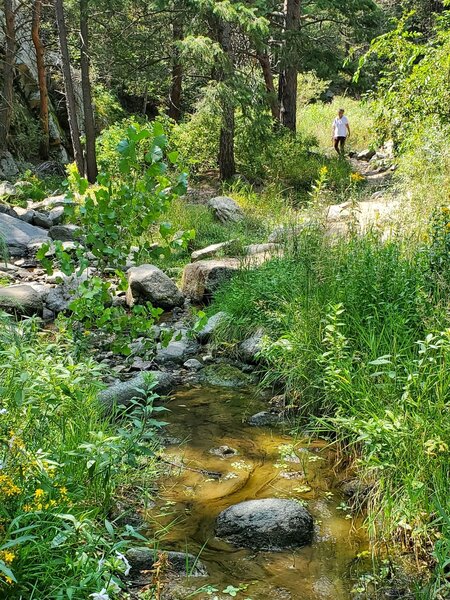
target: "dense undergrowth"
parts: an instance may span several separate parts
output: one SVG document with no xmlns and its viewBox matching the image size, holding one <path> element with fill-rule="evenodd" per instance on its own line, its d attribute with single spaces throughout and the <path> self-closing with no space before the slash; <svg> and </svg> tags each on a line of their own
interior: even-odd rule
<svg viewBox="0 0 450 600">
<path fill-rule="evenodd" d="M 126 414 L 106 415 L 97 397 L 104 374 L 99 365 L 89 359 L 77 359 L 70 338 L 55 332 L 43 332 L 36 320 L 30 319 L 17 323 L 3 313 L 0 317 L 0 385 L 2 400 L 0 415 L 0 432 L 2 443 L 0 450 L 0 597 L 11 599 L 67 598 L 84 600 L 91 594 L 106 590 L 113 599 L 123 586 L 122 579 L 129 567 L 123 555 L 132 540 L 144 539 L 130 526 L 119 526 L 121 515 L 114 507 L 118 496 L 126 493 L 127 484 L 138 484 L 144 489 L 150 486 L 155 474 L 153 459 L 156 420 L 149 422 L 154 396 L 150 396 L 146 406 L 131 405 Z M 139 474 L 133 469 L 139 460 Z"/>
</svg>

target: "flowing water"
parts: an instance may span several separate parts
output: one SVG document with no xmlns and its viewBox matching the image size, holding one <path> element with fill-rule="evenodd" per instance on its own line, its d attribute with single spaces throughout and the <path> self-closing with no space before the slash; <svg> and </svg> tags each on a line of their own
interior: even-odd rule
<svg viewBox="0 0 450 600">
<path fill-rule="evenodd" d="M 171 410 L 165 417 L 169 439 L 165 458 L 175 465 L 183 464 L 194 470 L 170 467 L 160 481 L 160 500 L 148 516 L 153 530 L 167 526 L 161 545 L 165 548 L 199 554 L 210 576 L 196 580 L 192 589 L 209 583 L 221 591 L 228 586 L 248 585 L 245 592 L 239 593 L 238 598 L 256 600 L 277 599 L 306 600 L 348 600 L 357 569 L 358 555 L 367 548 L 367 541 L 361 526 L 348 518 L 332 467 L 332 456 L 324 441 L 301 442 L 276 429 L 251 427 L 245 423 L 245 417 L 264 409 L 262 401 L 255 398 L 255 393 L 196 387 L 179 390 L 166 406 Z M 291 498 L 303 501 L 316 520 L 315 540 L 311 546 L 284 552 L 259 552 L 236 548 L 214 537 L 214 520 L 223 509 L 242 501 L 269 497 Z M 222 457 L 213 452 L 223 445 L 237 451 Z M 199 471 L 221 472 L 219 479 Z M 205 593 L 197 593 L 192 598 L 212 598 Z M 230 597 L 219 593 L 218 598 Z"/>
</svg>

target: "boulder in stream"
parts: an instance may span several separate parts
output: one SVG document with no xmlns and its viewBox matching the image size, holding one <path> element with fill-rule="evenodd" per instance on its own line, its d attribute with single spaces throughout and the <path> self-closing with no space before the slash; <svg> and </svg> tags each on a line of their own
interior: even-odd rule
<svg viewBox="0 0 450 600">
<path fill-rule="evenodd" d="M 282 416 L 279 412 L 266 411 L 262 411 L 251 416 L 248 420 L 248 424 L 255 427 L 268 427 L 279 424 L 283 421 Z"/>
<path fill-rule="evenodd" d="M 312 516 L 302 504 L 293 500 L 274 498 L 261 499 L 246 501 L 232 506 L 220 513 L 216 522 L 216 536 L 224 539 L 235 546 L 249 548 L 262 551 L 277 551 L 309 545 L 312 541 L 314 525 Z"/>
</svg>

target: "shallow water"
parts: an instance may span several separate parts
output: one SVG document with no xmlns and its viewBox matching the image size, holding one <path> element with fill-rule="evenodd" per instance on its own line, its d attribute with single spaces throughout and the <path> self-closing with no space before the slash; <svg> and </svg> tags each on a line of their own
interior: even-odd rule
<svg viewBox="0 0 450 600">
<path fill-rule="evenodd" d="M 337 489 L 337 480 L 332 469 L 332 455 L 323 440 L 308 443 L 296 440 L 276 429 L 251 427 L 245 424 L 245 417 L 264 409 L 264 404 L 251 392 L 230 391 L 219 389 L 191 388 L 179 390 L 166 406 L 172 411 L 164 415 L 169 424 L 166 432 L 171 442 L 164 457 L 173 463 L 223 473 L 219 480 L 195 471 L 168 467 L 160 482 L 160 499 L 157 506 L 147 515 L 153 531 L 167 526 L 161 546 L 168 549 L 185 550 L 195 555 L 201 553 L 201 560 L 208 569 L 209 577 L 196 580 L 193 588 L 210 583 L 221 591 L 228 585 L 248 584 L 247 590 L 239 594 L 238 598 L 256 600 L 276 599 L 305 600 L 349 600 L 356 573 L 357 555 L 367 548 L 367 540 L 359 524 L 346 517 L 347 513 L 339 507 L 344 501 Z M 222 510 L 241 501 L 268 497 L 292 498 L 303 501 L 316 520 L 316 530 L 312 546 L 286 552 L 258 552 L 236 548 L 214 537 L 214 520 Z M 223 458 L 210 452 L 224 444 L 238 451 L 236 455 Z M 203 592 L 193 598 L 212 598 Z"/>
</svg>

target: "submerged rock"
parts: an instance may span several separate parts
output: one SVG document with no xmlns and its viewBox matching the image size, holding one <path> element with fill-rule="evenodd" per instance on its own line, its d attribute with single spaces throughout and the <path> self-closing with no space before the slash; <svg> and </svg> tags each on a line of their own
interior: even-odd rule
<svg viewBox="0 0 450 600">
<path fill-rule="evenodd" d="M 293 500 L 270 498 L 243 502 L 230 507 L 218 515 L 216 523 L 216 536 L 224 539 L 236 546 L 250 548 L 257 550 L 274 551 L 304 546 L 311 543 L 313 535 L 313 518 L 303 505 Z"/>
<path fill-rule="evenodd" d="M 162 271 L 153 265 L 145 264 L 138 267 L 132 267 L 127 272 L 129 285 L 127 293 L 127 302 L 129 306 L 142 303 L 151 302 L 153 306 L 168 310 L 184 305 L 184 297 L 174 282 Z"/>
<path fill-rule="evenodd" d="M 199 374 L 199 379 L 201 383 L 217 387 L 232 388 L 240 388 L 250 386 L 253 382 L 252 377 L 246 374 L 234 366 L 226 364 L 211 364 L 202 369 Z"/>
<path fill-rule="evenodd" d="M 283 419 L 279 412 L 262 411 L 249 417 L 248 422 L 249 425 L 257 427 L 273 426 L 281 423 Z"/>
<path fill-rule="evenodd" d="M 130 564 L 132 571 L 150 571 L 153 567 L 154 563 L 159 560 L 159 554 L 163 553 L 167 555 L 170 572 L 180 576 L 189 576 L 193 577 L 206 576 L 207 572 L 205 567 L 200 560 L 190 553 L 170 551 L 160 551 L 145 547 L 130 548 L 127 552 L 126 557 Z"/>
<path fill-rule="evenodd" d="M 147 396 L 147 392 L 154 392 L 161 395 L 169 393 L 175 386 L 175 379 L 171 374 L 160 371 L 150 371 L 145 373 L 141 373 L 129 380 L 122 382 L 117 382 L 99 393 L 99 400 L 107 409 L 111 409 L 114 403 L 124 406 L 127 406 L 133 398 L 143 399 Z M 155 383 L 154 388 L 151 383 L 147 383 L 148 374 L 152 376 Z"/>
</svg>

